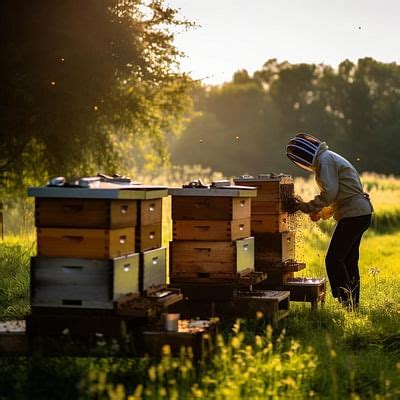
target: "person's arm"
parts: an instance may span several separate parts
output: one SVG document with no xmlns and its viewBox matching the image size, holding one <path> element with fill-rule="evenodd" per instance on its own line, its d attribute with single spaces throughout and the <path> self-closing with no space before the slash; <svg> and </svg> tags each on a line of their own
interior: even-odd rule
<svg viewBox="0 0 400 400">
<path fill-rule="evenodd" d="M 321 192 L 312 200 L 308 202 L 300 202 L 298 207 L 302 212 L 307 213 L 317 213 L 327 206 L 333 203 L 338 193 L 339 187 L 338 173 L 337 166 L 333 163 L 321 163 L 318 172 L 318 180 L 320 184 L 320 188 Z"/>
</svg>

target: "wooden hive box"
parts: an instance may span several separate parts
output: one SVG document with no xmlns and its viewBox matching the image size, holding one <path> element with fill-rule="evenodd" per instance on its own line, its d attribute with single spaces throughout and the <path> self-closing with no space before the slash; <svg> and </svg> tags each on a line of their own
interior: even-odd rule
<svg viewBox="0 0 400 400">
<path fill-rule="evenodd" d="M 39 256 L 56 257 L 86 258 L 91 259 L 109 259 L 133 253 L 135 252 L 135 231 L 131 228 L 114 229 L 110 230 L 100 229 L 84 229 L 62 228 L 39 228 L 37 231 L 37 251 Z"/>
<path fill-rule="evenodd" d="M 256 234 L 255 239 L 255 256 L 256 268 L 279 262 L 284 262 L 290 260 L 295 260 L 295 232 L 285 232 L 283 233 L 268 233 Z"/>
<path fill-rule="evenodd" d="M 173 220 L 173 240 L 212 241 L 236 241 L 234 240 L 250 237 L 251 233 L 251 226 L 250 217 L 242 219 L 237 219 L 229 221 L 217 221 L 209 220 L 211 221 L 185 220 Z"/>
<path fill-rule="evenodd" d="M 77 228 L 99 228 L 110 229 L 130 227 L 135 227 L 137 220 L 137 200 L 118 200 L 74 198 L 36 198 L 35 207 L 35 219 L 37 227 L 55 227 L 60 228 L 64 227 Z"/>
<path fill-rule="evenodd" d="M 186 281 L 198 281 L 223 280 L 232 281 L 237 279 L 237 274 L 247 269 L 254 269 L 254 237 L 234 241 L 236 242 L 228 241 L 211 242 L 201 241 L 175 241 L 171 242 L 170 251 L 170 274 L 171 282 Z"/>
<path fill-rule="evenodd" d="M 272 233 L 281 232 L 279 233 L 290 231 L 294 229 L 292 218 L 288 213 L 284 213 L 280 214 L 263 214 L 265 215 L 257 214 L 252 214 L 251 221 L 251 228 L 252 234 L 265 233 Z"/>
<path fill-rule="evenodd" d="M 149 251 L 150 250 L 160 248 L 162 244 L 162 198 L 158 199 L 144 200 L 138 202 L 138 223 L 136 227 L 136 240 L 135 247 L 136 251 L 141 252 Z"/>
<path fill-rule="evenodd" d="M 249 218 L 251 214 L 251 198 L 213 197 L 187 196 L 180 196 L 172 195 L 172 218 L 174 221 L 183 220 L 191 220 L 210 221 L 221 220 L 228 221 Z"/>
<path fill-rule="evenodd" d="M 31 262 L 31 303 L 33 307 L 54 307 L 112 309 L 114 302 L 120 297 L 129 293 L 139 293 L 139 255 L 134 253 L 129 255 L 108 260 L 95 260 L 68 258 L 32 257 Z"/>
<path fill-rule="evenodd" d="M 257 187 L 257 196 L 255 200 L 258 202 L 264 202 L 264 204 L 271 202 L 275 204 L 283 201 L 287 196 L 294 197 L 294 183 L 293 179 L 290 175 L 262 174 L 256 177 L 248 176 L 238 177 L 234 179 L 235 184 L 243 186 Z"/>
<path fill-rule="evenodd" d="M 161 248 L 155 249 L 143 252 L 140 256 L 141 260 L 140 263 L 140 274 L 141 292 L 146 292 L 153 287 L 167 284 L 166 247 Z"/>
</svg>

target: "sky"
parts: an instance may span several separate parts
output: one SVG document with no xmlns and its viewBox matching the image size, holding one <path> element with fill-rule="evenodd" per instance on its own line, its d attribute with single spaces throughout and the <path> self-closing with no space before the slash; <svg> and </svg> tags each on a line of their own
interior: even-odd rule
<svg viewBox="0 0 400 400">
<path fill-rule="evenodd" d="M 167 4 L 179 10 L 181 15 L 201 26 L 197 28 L 186 31 L 181 28 L 176 32 L 175 42 L 177 47 L 187 55 L 181 62 L 181 71 L 190 72 L 195 79 L 202 79 L 204 83 L 217 84 L 231 80 L 233 73 L 240 69 L 246 69 L 251 73 L 260 68 L 269 58 L 276 58 L 281 61 L 331 64 L 335 67 L 346 58 L 356 62 L 359 58 L 369 56 L 383 62 L 400 62 L 400 0 L 225 0 L 167 0 Z"/>
</svg>

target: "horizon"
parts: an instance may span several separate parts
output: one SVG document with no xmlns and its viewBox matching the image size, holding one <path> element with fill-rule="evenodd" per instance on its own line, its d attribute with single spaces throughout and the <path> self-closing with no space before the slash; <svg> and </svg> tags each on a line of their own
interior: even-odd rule
<svg viewBox="0 0 400 400">
<path fill-rule="evenodd" d="M 355 63 L 361 58 L 370 57 L 386 63 L 400 62 L 400 27 L 397 22 L 397 17 L 400 13 L 400 2 L 393 0 L 387 0 L 384 5 L 371 0 L 353 0 L 350 4 L 344 0 L 339 0 L 334 3 L 327 3 L 314 0 L 283 0 L 278 3 L 270 1 L 254 0 L 251 7 L 243 0 L 227 0 L 194 2 L 190 0 L 168 0 L 169 5 L 180 10 L 179 16 L 198 23 L 200 27 L 187 30 L 181 29 L 174 30 L 176 47 L 185 53 L 186 57 L 181 60 L 181 70 L 190 73 L 193 78 L 201 80 L 208 84 L 220 84 L 230 80 L 236 71 L 246 69 L 250 75 L 261 68 L 268 59 L 275 58 L 280 62 L 319 64 L 331 65 L 334 69 L 343 61 L 347 59 Z M 245 11 L 247 15 L 243 18 Z"/>
</svg>

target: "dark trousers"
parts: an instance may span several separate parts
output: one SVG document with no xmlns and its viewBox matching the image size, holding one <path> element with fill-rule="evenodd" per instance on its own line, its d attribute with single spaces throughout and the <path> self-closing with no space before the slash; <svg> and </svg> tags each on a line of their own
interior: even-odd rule
<svg viewBox="0 0 400 400">
<path fill-rule="evenodd" d="M 358 305 L 360 296 L 360 280 L 358 264 L 359 256 L 359 247 L 363 233 L 369 228 L 371 221 L 371 215 L 364 215 L 364 216 L 345 218 L 339 221 L 332 236 L 325 261 L 328 276 L 333 296 L 343 303 L 349 304 Z"/>
</svg>

